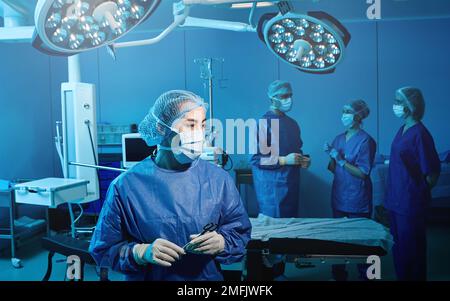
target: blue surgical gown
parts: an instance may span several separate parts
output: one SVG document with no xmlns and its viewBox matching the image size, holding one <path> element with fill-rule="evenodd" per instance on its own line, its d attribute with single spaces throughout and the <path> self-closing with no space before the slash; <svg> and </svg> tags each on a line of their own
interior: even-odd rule
<svg viewBox="0 0 450 301">
<path fill-rule="evenodd" d="M 300 176 L 300 168 L 297 166 L 280 166 L 277 157 L 262 153 L 259 146 L 258 151 L 251 159 L 254 186 L 259 207 L 260 213 L 273 217 L 297 217 L 298 213 Z M 267 121 L 267 129 L 258 128 L 257 143 L 261 143 L 261 139 L 266 139 L 267 146 L 278 147 L 272 142 L 276 141 L 272 135 L 274 134 L 271 128 L 271 121 L 275 119 L 279 121 L 279 133 L 278 137 L 279 145 L 279 156 L 285 156 L 291 153 L 302 153 L 301 149 L 303 145 L 301 137 L 300 129 L 296 121 L 286 115 L 278 115 L 272 111 L 268 111 L 262 118 Z M 274 164 L 262 164 L 262 160 L 272 158 Z"/>
<path fill-rule="evenodd" d="M 159 168 L 151 158 L 147 158 L 113 181 L 108 191 L 106 200 L 90 245 L 90 252 L 100 267 L 110 267 L 126 275 L 127 280 L 170 280 L 174 281 L 191 280 L 223 280 L 219 264 L 230 264 L 241 260 L 245 253 L 246 245 L 250 239 L 251 225 L 233 180 L 227 172 L 203 160 L 195 160 L 186 171 L 172 171 Z M 134 244 L 150 243 L 159 238 L 168 240 L 182 247 L 188 242 L 190 235 L 200 233 L 205 225 L 212 222 L 219 225 L 217 232 L 225 238 L 225 251 L 215 256 L 192 254 L 185 255 L 170 267 L 165 267 L 149 264 L 145 266 L 137 265 L 132 254 Z"/>
<path fill-rule="evenodd" d="M 336 166 L 332 188 L 332 205 L 334 210 L 349 213 L 371 213 L 372 209 L 372 183 L 370 178 L 370 174 L 374 161 L 376 150 L 376 144 L 374 140 L 368 133 L 363 130 L 359 130 L 346 142 L 346 133 L 337 136 L 331 146 L 338 151 L 342 157 L 344 157 L 348 163 L 357 167 L 367 176 L 364 180 L 351 175 L 345 168 L 338 165 Z"/>
<path fill-rule="evenodd" d="M 399 280 L 425 281 L 427 272 L 426 247 L 426 209 L 431 201 L 431 190 L 426 180 L 427 175 L 440 174 L 440 162 L 433 138 L 423 124 L 419 122 L 404 133 L 404 125 L 400 129 L 392 142 L 385 206 L 390 211 L 390 228 L 394 239 L 393 254 L 396 273 Z"/>
<path fill-rule="evenodd" d="M 439 157 L 435 147 L 434 140 L 429 132 L 421 122 L 420 122 L 410 128 L 403 134 L 404 126 L 401 127 L 394 139 L 391 149 L 387 190 L 385 202 L 385 207 L 390 210 L 396 213 L 406 215 L 411 215 L 424 214 L 427 207 L 431 200 L 431 192 L 428 184 L 426 180 L 426 176 L 434 173 L 439 174 L 441 169 Z"/>
</svg>

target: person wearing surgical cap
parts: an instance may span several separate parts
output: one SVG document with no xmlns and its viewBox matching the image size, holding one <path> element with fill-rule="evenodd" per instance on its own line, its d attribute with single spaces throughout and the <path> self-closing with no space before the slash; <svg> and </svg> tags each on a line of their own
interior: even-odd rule
<svg viewBox="0 0 450 301">
<path fill-rule="evenodd" d="M 374 161 L 376 149 L 376 142 L 367 132 L 362 129 L 362 122 L 369 116 L 370 111 L 366 103 L 362 100 L 356 100 L 344 106 L 341 120 L 345 130 L 335 138 L 332 144 L 326 143 L 324 149 L 330 157 L 328 168 L 334 175 L 331 198 L 333 218 L 371 218 L 372 210 L 372 184 L 370 175 Z M 348 277 L 348 273 L 344 265 L 332 265 L 332 272 L 333 278 L 338 281 L 345 281 Z M 359 275 L 361 279 L 367 279 L 366 275 L 367 265 L 363 264 L 358 264 Z"/>
<path fill-rule="evenodd" d="M 126 279 L 134 281 L 151 280 L 193 281 L 200 280 L 224 280 L 219 264 L 230 264 L 242 260 L 245 254 L 246 244 L 250 239 L 251 225 L 245 209 L 233 180 L 226 171 L 208 162 L 199 159 L 205 138 L 205 120 L 207 105 L 200 97 L 191 92 L 179 90 L 174 90 L 163 94 L 156 101 L 139 126 L 139 132 L 149 146 L 158 145 L 157 154 L 144 160 L 120 176 L 111 183 L 89 249 L 98 266 L 109 267 L 126 275 Z"/>
<path fill-rule="evenodd" d="M 258 151 L 251 159 L 253 178 L 257 201 L 259 206 L 259 213 L 277 218 L 298 217 L 300 169 L 309 167 L 310 163 L 309 157 L 303 156 L 302 149 L 303 144 L 301 136 L 300 128 L 296 121 L 287 115 L 293 104 L 293 91 L 290 83 L 278 80 L 270 84 L 267 95 L 270 101 L 270 110 L 262 118 L 259 123 L 255 139 L 258 146 Z M 273 277 L 281 276 L 284 271 L 284 266 L 281 262 L 273 268 Z"/>
<path fill-rule="evenodd" d="M 389 172 L 385 202 L 385 206 L 390 212 L 390 228 L 394 239 L 393 254 L 396 273 L 399 280 L 406 281 L 425 281 L 427 273 L 426 224 L 426 212 L 431 200 L 431 190 L 436 185 L 441 169 L 439 158 L 432 135 L 421 121 L 425 113 L 425 103 L 423 95 L 419 89 L 411 87 L 405 87 L 396 91 L 393 107 L 394 114 L 402 120 L 403 124 L 397 133 L 392 143 L 389 165 Z"/>
<path fill-rule="evenodd" d="M 251 157 L 254 181 L 258 184 L 255 186 L 260 213 L 273 217 L 297 217 L 299 196 L 298 186 L 299 184 L 299 172 L 301 167 L 309 167 L 309 158 L 302 155 L 302 149 L 303 143 L 301 137 L 300 129 L 296 121 L 286 114 L 291 110 L 293 103 L 293 93 L 291 84 L 285 81 L 278 80 L 269 85 L 268 92 L 268 96 L 270 100 L 270 109 L 262 118 L 267 125 L 266 128 L 258 128 L 257 138 L 258 146 L 258 153 Z M 261 146 L 264 144 L 277 148 L 278 154 L 264 154 Z M 271 129 L 274 120 L 278 122 L 278 129 Z"/>
</svg>

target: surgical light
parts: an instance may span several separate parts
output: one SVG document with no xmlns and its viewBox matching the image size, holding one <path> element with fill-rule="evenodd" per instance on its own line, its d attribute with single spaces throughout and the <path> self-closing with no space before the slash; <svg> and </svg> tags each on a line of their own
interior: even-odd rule
<svg viewBox="0 0 450 301">
<path fill-rule="evenodd" d="M 52 29 L 57 27 L 61 22 L 61 15 L 59 13 L 55 13 L 51 15 L 50 16 L 47 20 L 45 25 L 47 29 L 48 28 Z"/>
<path fill-rule="evenodd" d="M 262 16 L 258 26 L 258 33 L 261 39 L 278 58 L 302 71 L 313 73 L 332 73 L 338 63 L 342 61 L 344 51 L 351 38 L 350 34 L 344 26 L 337 20 L 331 16 L 323 12 L 311 12 L 306 15 L 298 14 L 290 11 L 286 13 L 273 14 L 266 14 Z"/>
<path fill-rule="evenodd" d="M 33 46 L 46 53 L 69 56 L 80 52 L 110 44 L 123 36 L 151 15 L 160 4 L 161 0 L 39 0 L 36 8 L 35 15 L 36 31 Z"/>
<path fill-rule="evenodd" d="M 228 30 L 240 32 L 257 32 L 259 37 L 278 58 L 290 65 L 302 71 L 312 73 L 332 73 L 338 64 L 343 60 L 345 49 L 350 41 L 351 37 L 347 29 L 336 19 L 324 12 L 309 12 L 305 15 L 294 12 L 292 1 L 274 1 L 266 2 L 278 7 L 278 12 L 265 14 L 261 16 L 258 26 L 254 25 L 255 10 L 263 2 L 255 1 L 244 2 L 239 0 L 181 0 L 173 4 L 173 22 L 157 36 L 135 41 L 115 42 L 147 18 L 155 11 L 161 0 L 39 0 L 35 14 L 36 24 L 36 34 L 33 46 L 49 54 L 70 56 L 87 50 L 107 45 L 108 52 L 115 60 L 117 48 L 133 47 L 156 44 L 166 37 L 178 27 L 195 27 Z M 217 5 L 231 3 L 236 7 L 244 7 L 251 8 L 248 23 L 192 17 L 188 16 L 192 5 Z"/>
</svg>

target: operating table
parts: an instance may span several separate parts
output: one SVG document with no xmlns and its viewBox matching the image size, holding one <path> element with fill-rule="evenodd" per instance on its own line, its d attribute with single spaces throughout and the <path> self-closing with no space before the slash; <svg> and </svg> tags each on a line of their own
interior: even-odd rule
<svg viewBox="0 0 450 301">
<path fill-rule="evenodd" d="M 252 218 L 252 237 L 247 247 L 247 256 L 246 260 L 247 280 L 270 280 L 263 277 L 264 257 L 269 254 L 294 255 L 299 258 L 340 259 L 346 260 L 353 259 L 365 259 L 370 255 L 385 256 L 393 244 L 393 240 L 388 230 L 380 224 L 368 219 L 349 219 L 345 218 L 339 219 L 301 218 L 271 218 L 260 214 L 257 218 Z"/>
</svg>

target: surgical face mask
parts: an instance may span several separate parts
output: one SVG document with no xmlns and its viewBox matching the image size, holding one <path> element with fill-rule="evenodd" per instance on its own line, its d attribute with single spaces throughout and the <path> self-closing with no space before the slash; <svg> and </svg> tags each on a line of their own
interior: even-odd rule
<svg viewBox="0 0 450 301">
<path fill-rule="evenodd" d="M 400 105 L 393 105 L 393 111 L 396 117 L 400 118 L 404 118 L 405 114 L 404 106 Z"/>
<path fill-rule="evenodd" d="M 180 150 L 188 157 L 193 160 L 197 159 L 201 155 L 203 151 L 203 147 L 205 139 L 205 132 L 202 130 L 196 130 L 192 131 L 186 131 L 179 133 L 180 139 Z"/>
<path fill-rule="evenodd" d="M 354 115 L 352 114 L 344 113 L 342 116 L 341 120 L 344 127 L 348 128 L 352 126 L 354 122 Z"/>
<path fill-rule="evenodd" d="M 291 110 L 292 106 L 292 98 L 288 98 L 284 99 L 273 98 L 272 100 L 272 104 L 271 108 L 274 109 L 276 109 L 282 112 L 288 112 Z"/>
<path fill-rule="evenodd" d="M 289 99 L 282 100 L 281 103 L 280 107 L 280 111 L 285 112 L 289 112 L 291 110 L 292 106 L 292 98 L 287 98 Z"/>
<path fill-rule="evenodd" d="M 203 150 L 205 135 L 203 130 L 196 130 L 183 132 L 178 133 L 179 139 L 173 139 L 172 142 L 173 145 L 170 147 L 159 145 L 159 149 L 167 150 L 172 152 L 176 160 L 181 164 L 186 164 L 191 163 L 198 158 L 202 154 Z M 177 129 L 172 129 L 173 132 L 177 133 Z"/>
<path fill-rule="evenodd" d="M 169 150 L 173 152 L 176 159 L 182 164 L 190 163 L 196 159 L 201 155 L 203 151 L 203 147 L 205 140 L 205 132 L 202 130 L 185 131 L 181 132 L 174 128 L 157 119 L 163 125 L 178 135 L 179 139 L 172 139 L 172 143 L 171 147 L 159 145 L 159 149 Z"/>
</svg>

